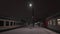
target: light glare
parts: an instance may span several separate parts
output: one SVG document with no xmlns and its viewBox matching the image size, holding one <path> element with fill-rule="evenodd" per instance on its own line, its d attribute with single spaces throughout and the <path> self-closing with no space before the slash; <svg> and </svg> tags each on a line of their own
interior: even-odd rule
<svg viewBox="0 0 60 34">
<path fill-rule="evenodd" d="M 30 7 L 32 7 L 32 4 L 29 4 Z"/>
</svg>

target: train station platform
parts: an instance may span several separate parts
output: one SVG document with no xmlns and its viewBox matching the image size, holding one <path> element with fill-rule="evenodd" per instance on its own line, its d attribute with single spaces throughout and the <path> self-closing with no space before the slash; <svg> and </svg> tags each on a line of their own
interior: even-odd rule
<svg viewBox="0 0 60 34">
<path fill-rule="evenodd" d="M 8 31 L 4 32 L 1 32 L 0 34 L 59 34 L 57 33 L 52 31 L 45 28 L 39 27 L 23 27 L 25 28 L 20 28 Z"/>
</svg>

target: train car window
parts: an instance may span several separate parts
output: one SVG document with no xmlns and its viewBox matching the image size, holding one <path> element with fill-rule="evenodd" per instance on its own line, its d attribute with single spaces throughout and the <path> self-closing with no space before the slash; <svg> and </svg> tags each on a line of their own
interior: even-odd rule
<svg viewBox="0 0 60 34">
<path fill-rule="evenodd" d="M 58 25 L 60 25 L 60 19 L 57 19 Z"/>
<path fill-rule="evenodd" d="M 13 23 L 12 21 L 10 25 L 11 25 L 12 27 Z"/>
<path fill-rule="evenodd" d="M 4 21 L 0 21 L 0 26 L 3 26 L 4 25 Z"/>
<path fill-rule="evenodd" d="M 52 25 L 52 20 L 50 20 L 50 25 Z"/>
<path fill-rule="evenodd" d="M 53 20 L 53 25 L 56 25 L 56 20 Z"/>
<path fill-rule="evenodd" d="M 9 26 L 9 21 L 6 21 L 6 26 Z"/>
</svg>

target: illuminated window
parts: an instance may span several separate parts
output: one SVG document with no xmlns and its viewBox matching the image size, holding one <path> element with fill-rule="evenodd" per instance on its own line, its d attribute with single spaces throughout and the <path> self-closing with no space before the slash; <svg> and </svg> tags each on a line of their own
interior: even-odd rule
<svg viewBox="0 0 60 34">
<path fill-rule="evenodd" d="M 52 25 L 52 20 L 50 20 L 50 25 Z"/>
<path fill-rule="evenodd" d="M 60 25 L 60 19 L 57 19 L 58 25 Z"/>
<path fill-rule="evenodd" d="M 53 25 L 56 25 L 56 20 L 53 20 Z"/>
<path fill-rule="evenodd" d="M 48 21 L 48 25 L 50 25 L 50 21 Z"/>
</svg>

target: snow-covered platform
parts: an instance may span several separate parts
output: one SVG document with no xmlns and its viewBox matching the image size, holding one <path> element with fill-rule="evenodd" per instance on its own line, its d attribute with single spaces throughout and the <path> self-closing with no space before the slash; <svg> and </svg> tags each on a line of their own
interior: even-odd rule
<svg viewBox="0 0 60 34">
<path fill-rule="evenodd" d="M 41 27 L 33 27 L 35 28 L 31 27 L 26 27 L 24 28 L 20 28 L 8 31 L 4 32 L 1 32 L 0 34 L 59 34 L 57 33 L 52 31 Z"/>
</svg>

